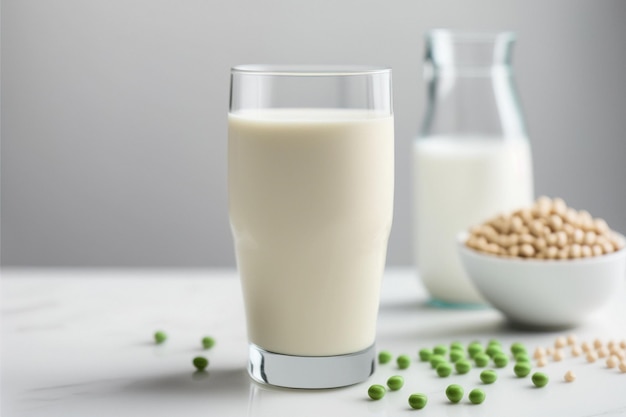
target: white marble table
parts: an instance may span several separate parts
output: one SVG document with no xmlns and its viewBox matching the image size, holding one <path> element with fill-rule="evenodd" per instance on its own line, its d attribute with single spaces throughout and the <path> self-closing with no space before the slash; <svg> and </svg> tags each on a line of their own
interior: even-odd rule
<svg viewBox="0 0 626 417">
<path fill-rule="evenodd" d="M 1 282 L 1 413 L 2 417 L 193 416 L 387 416 L 417 415 L 432 416 L 626 416 L 626 374 L 606 367 L 604 361 L 589 364 L 582 358 L 566 357 L 562 362 L 551 362 L 543 369 L 551 378 L 550 384 L 541 390 L 533 387 L 529 378 L 515 378 L 511 365 L 499 371 L 499 379 L 494 385 L 482 385 L 478 378 L 480 369 L 474 368 L 469 374 L 438 378 L 428 364 L 415 361 L 408 370 L 399 371 L 394 364 L 380 365 L 368 382 L 342 389 L 313 391 L 273 389 L 251 382 L 245 371 L 247 350 L 243 309 L 238 281 L 234 270 L 3 270 Z M 498 312 L 488 309 L 468 311 L 442 310 L 428 307 L 423 289 L 410 270 L 388 270 L 385 277 L 378 330 L 378 348 L 417 356 L 418 349 L 457 340 L 465 343 L 499 338 L 505 345 L 520 340 L 530 348 L 551 345 L 558 333 L 523 332 L 508 328 Z M 573 331 L 581 341 L 599 338 L 606 341 L 626 339 L 626 294 L 622 291 L 604 311 Z M 458 383 L 468 389 L 481 386 L 488 396 L 482 405 L 471 405 L 466 398 L 459 404 L 448 403 L 443 392 L 449 383 Z M 370 383 L 383 383 L 392 374 L 404 375 L 407 384 L 401 391 L 388 393 L 382 401 L 370 401 L 365 394 Z M 424 410 L 411 410 L 406 401 L 411 392 L 425 392 L 430 398 Z M 190 360 L 198 354 L 207 354 L 211 362 L 208 373 L 194 373 Z M 151 341 L 154 330 L 163 329 L 170 335 L 167 343 L 157 346 Z M 218 342 L 211 351 L 201 351 L 200 340 L 203 335 L 213 335 Z M 574 383 L 563 383 L 563 374 L 570 368 L 579 376 Z"/>
</svg>

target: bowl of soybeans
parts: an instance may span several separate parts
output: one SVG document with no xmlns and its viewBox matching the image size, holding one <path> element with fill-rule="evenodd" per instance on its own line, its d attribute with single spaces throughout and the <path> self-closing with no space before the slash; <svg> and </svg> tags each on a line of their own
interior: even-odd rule
<svg viewBox="0 0 626 417">
<path fill-rule="evenodd" d="M 496 216 L 459 234 L 457 240 L 461 263 L 476 288 L 488 303 L 503 313 L 510 322 L 518 327 L 555 329 L 573 327 L 579 325 L 611 301 L 624 285 L 626 273 L 626 253 L 624 236 L 610 229 L 606 221 L 592 217 L 589 212 L 568 207 L 562 198 L 540 197 L 530 206 Z"/>
</svg>

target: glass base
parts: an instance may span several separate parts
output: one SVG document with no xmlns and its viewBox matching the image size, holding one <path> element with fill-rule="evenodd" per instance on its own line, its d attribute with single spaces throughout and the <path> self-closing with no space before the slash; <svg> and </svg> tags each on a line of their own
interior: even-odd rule
<svg viewBox="0 0 626 417">
<path fill-rule="evenodd" d="M 375 346 L 373 345 L 366 349 L 355 353 L 333 356 L 312 357 L 308 356 L 295 356 L 269 352 L 251 343 L 249 349 L 249 360 L 248 371 L 251 377 L 258 382 L 281 387 L 308 389 L 318 389 L 333 388 L 351 385 L 365 381 L 374 372 L 376 355 Z"/>
<path fill-rule="evenodd" d="M 487 304 L 478 302 L 475 303 L 471 302 L 451 302 L 440 300 L 435 298 L 431 298 L 428 302 L 428 305 L 438 308 L 449 309 L 466 309 L 475 310 L 486 309 L 489 307 Z"/>
</svg>

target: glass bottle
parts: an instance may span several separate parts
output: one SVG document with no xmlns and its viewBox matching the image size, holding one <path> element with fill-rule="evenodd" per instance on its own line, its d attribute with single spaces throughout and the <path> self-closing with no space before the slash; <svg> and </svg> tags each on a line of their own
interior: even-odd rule
<svg viewBox="0 0 626 417">
<path fill-rule="evenodd" d="M 446 305 L 463 305 L 482 304 L 482 299 L 463 270 L 457 255 L 456 240 L 459 233 L 500 213 L 531 204 L 533 199 L 533 181 L 531 151 L 515 87 L 511 60 L 515 38 L 512 32 L 492 33 L 464 33 L 447 30 L 432 30 L 426 37 L 425 75 L 427 82 L 427 103 L 421 130 L 414 143 L 413 156 L 415 229 L 414 234 L 415 258 L 419 275 L 435 304 Z"/>
</svg>

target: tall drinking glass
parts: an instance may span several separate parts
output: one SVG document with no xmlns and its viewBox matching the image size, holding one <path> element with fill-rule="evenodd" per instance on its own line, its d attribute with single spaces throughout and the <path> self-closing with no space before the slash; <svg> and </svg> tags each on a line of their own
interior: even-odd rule
<svg viewBox="0 0 626 417">
<path fill-rule="evenodd" d="M 229 214 L 245 305 L 249 343 L 249 374 L 257 381 L 277 386 L 296 388 L 328 388 L 350 385 L 367 379 L 373 371 L 375 360 L 375 335 L 380 289 L 392 219 L 394 180 L 394 133 L 390 69 L 369 67 L 312 67 L 247 65 L 231 69 L 228 159 Z"/>
</svg>

